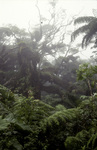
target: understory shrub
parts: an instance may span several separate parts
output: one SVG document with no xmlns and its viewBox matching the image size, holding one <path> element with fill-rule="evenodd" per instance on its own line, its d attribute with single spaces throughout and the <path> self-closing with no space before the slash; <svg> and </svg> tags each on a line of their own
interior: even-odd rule
<svg viewBox="0 0 97 150">
<path fill-rule="evenodd" d="M 90 97 L 83 101 L 77 108 L 67 109 L 62 105 L 58 105 L 55 107 L 53 107 L 39 100 L 35 99 L 31 98 L 33 97 L 26 98 L 21 95 L 16 95 L 6 88 L 2 86 L 0 86 L 0 149 L 3 150 L 11 150 L 9 149 L 16 150 L 52 150 L 50 149 L 57 150 L 96 150 L 97 148 L 97 110 L 97 99 L 95 95 L 93 102 Z"/>
</svg>

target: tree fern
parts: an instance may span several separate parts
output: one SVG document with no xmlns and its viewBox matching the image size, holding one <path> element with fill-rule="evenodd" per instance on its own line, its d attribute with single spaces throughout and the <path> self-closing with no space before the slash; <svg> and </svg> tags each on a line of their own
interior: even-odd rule
<svg viewBox="0 0 97 150">
<path fill-rule="evenodd" d="M 35 150 L 39 149 L 46 150 L 54 149 L 81 150 L 96 150 L 96 144 L 95 144 L 97 140 L 97 107 L 97 98 L 95 98 L 94 105 L 92 105 L 90 100 L 85 100 L 76 108 L 68 109 L 61 105 L 55 107 L 55 108 L 39 100 L 34 100 L 32 97 L 26 98 L 22 96 L 16 95 L 5 90 L 5 95 L 4 93 L 4 89 L 1 88 L 1 94 L 0 111 L 1 115 L 0 120 L 1 124 L 0 125 L 0 146 L 1 150 L 13 149 L 14 150 Z M 5 109 L 3 108 L 8 104 L 8 108 L 10 109 Z M 11 106 L 11 102 L 10 99 L 13 100 L 13 105 Z M 6 114 L 7 115 L 2 115 L 3 110 Z M 93 113 L 92 109 L 93 108 L 93 106 L 95 108 Z M 86 97 L 86 99 L 89 99 L 89 97 Z M 65 141 L 65 146 L 64 144 Z"/>
<path fill-rule="evenodd" d="M 66 110 L 64 107 L 64 110 L 58 111 L 47 118 L 45 119 L 44 120 L 45 123 L 43 124 L 45 125 L 53 127 L 53 123 L 54 124 L 59 126 L 63 121 L 64 125 L 64 127 L 66 122 L 76 118 L 77 112 L 77 110 L 75 109 L 70 109 Z"/>
<path fill-rule="evenodd" d="M 89 132 L 90 131 L 84 130 L 83 130 L 79 132 L 75 135 L 77 136 L 68 136 L 66 140 L 65 139 L 65 144 L 66 150 L 78 150 L 76 149 L 83 150 L 90 150 L 90 145 L 88 148 L 87 144 L 88 139 L 89 140 L 88 144 L 90 141 L 89 139 L 92 139 L 90 138 L 91 136 Z"/>
</svg>

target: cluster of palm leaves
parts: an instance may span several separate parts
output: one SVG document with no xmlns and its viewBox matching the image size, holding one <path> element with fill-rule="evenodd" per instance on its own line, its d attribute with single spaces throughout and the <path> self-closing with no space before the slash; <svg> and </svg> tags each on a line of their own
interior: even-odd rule
<svg viewBox="0 0 97 150">
<path fill-rule="evenodd" d="M 71 38 L 71 39 L 73 42 L 78 35 L 79 37 L 79 34 L 83 34 L 82 47 L 89 45 L 90 43 L 94 43 L 94 47 L 97 47 L 97 17 L 96 16 L 92 17 L 94 16 L 82 16 L 84 17 L 80 17 L 76 19 L 75 19 L 74 23 L 75 25 L 80 24 L 82 24 L 82 26 L 75 30 L 72 35 Z"/>
</svg>

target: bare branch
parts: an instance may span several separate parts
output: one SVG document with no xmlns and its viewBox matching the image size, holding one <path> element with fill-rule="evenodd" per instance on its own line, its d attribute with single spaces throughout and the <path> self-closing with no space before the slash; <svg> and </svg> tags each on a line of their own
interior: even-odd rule
<svg viewBox="0 0 97 150">
<path fill-rule="evenodd" d="M 38 11 L 39 16 L 40 28 L 40 35 L 42 38 L 42 22 L 40 10 L 38 4 L 38 0 L 36 0 L 36 5 L 35 5 Z"/>
</svg>

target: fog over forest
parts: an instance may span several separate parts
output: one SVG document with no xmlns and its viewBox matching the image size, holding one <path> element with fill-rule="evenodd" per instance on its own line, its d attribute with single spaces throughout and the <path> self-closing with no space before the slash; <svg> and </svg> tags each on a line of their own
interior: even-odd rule
<svg viewBox="0 0 97 150">
<path fill-rule="evenodd" d="M 97 0 L 0 0 L 0 150 L 73 150 L 97 150 Z"/>
</svg>

